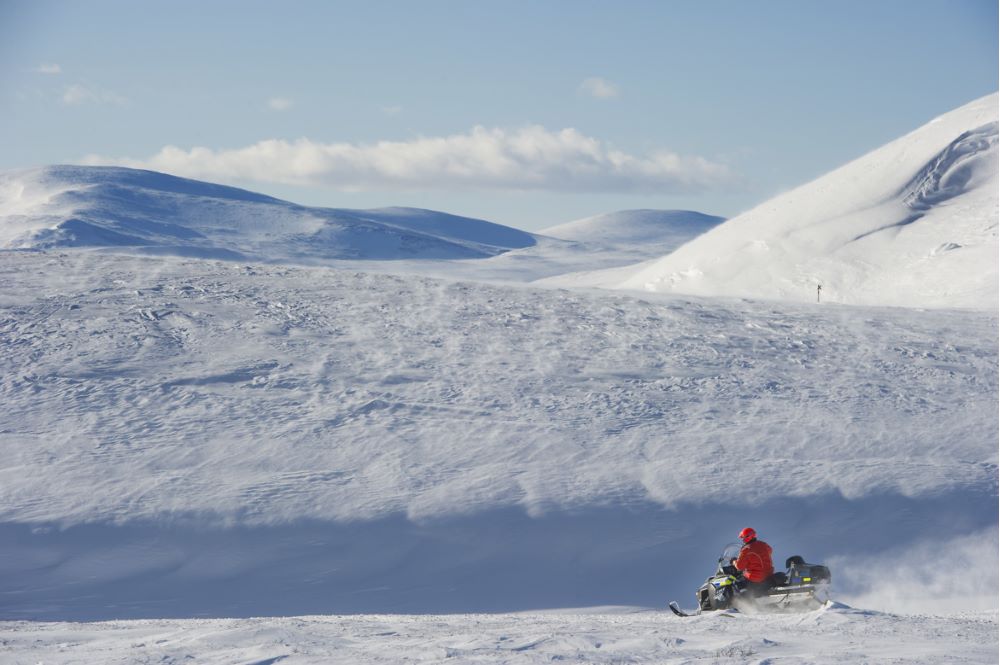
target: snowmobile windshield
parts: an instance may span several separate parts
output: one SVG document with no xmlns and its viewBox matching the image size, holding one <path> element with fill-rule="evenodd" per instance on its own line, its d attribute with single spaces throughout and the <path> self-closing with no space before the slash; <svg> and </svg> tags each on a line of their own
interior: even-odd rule
<svg viewBox="0 0 1000 665">
<path fill-rule="evenodd" d="M 720 561 L 721 561 L 727 564 L 733 559 L 737 558 L 742 547 L 739 543 L 731 543 L 726 545 L 720 557 Z"/>
</svg>

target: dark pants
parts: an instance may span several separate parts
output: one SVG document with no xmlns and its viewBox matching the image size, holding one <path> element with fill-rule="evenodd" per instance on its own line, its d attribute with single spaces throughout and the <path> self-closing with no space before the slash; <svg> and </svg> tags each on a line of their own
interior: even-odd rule
<svg viewBox="0 0 1000 665">
<path fill-rule="evenodd" d="M 762 582 L 753 582 L 746 580 L 748 581 L 744 581 L 743 594 L 749 597 L 754 598 L 766 595 L 771 586 L 770 582 L 766 580 Z"/>
</svg>

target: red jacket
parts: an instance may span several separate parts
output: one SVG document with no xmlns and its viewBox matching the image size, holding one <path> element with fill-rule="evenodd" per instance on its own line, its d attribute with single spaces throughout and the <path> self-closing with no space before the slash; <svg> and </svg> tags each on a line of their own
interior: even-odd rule
<svg viewBox="0 0 1000 665">
<path fill-rule="evenodd" d="M 745 578 L 751 582 L 762 582 L 770 578 L 774 571 L 771 555 L 773 549 L 766 543 L 756 539 L 743 546 L 734 564 L 737 569 L 744 571 Z"/>
</svg>

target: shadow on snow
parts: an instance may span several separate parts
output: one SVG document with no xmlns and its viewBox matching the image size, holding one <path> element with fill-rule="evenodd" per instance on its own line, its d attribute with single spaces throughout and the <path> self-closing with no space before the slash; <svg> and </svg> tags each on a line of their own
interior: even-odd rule
<svg viewBox="0 0 1000 665">
<path fill-rule="evenodd" d="M 62 529 L 48 525 L 0 524 L 0 619 L 69 620 L 169 617 L 233 617 L 357 613 L 467 613 L 610 605 L 664 607 L 671 598 L 692 605 L 693 592 L 713 567 L 716 555 L 742 526 L 753 525 L 774 548 L 776 563 L 795 553 L 811 560 L 868 555 L 934 539 L 958 537 L 997 523 L 996 494 L 966 492 L 913 499 L 897 496 L 874 496 L 852 501 L 839 495 L 781 499 L 756 507 L 736 505 L 681 506 L 671 511 L 656 505 L 591 507 L 574 511 L 552 511 L 534 518 L 519 508 L 498 509 L 465 516 L 414 522 L 402 516 L 352 523 L 305 522 L 279 526 L 209 528 L 203 524 L 139 525 L 88 524 Z M 839 579 L 834 569 L 834 590 L 851 590 L 850 580 Z"/>
</svg>

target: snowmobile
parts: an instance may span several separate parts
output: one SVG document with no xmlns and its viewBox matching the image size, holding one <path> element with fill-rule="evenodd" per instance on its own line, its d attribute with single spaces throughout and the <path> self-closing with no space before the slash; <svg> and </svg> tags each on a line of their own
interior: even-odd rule
<svg viewBox="0 0 1000 665">
<path fill-rule="evenodd" d="M 726 546 L 718 560 L 717 570 L 696 592 L 698 607 L 694 614 L 709 611 L 736 609 L 751 609 L 761 612 L 789 612 L 814 610 L 823 605 L 828 599 L 831 576 L 829 569 L 823 565 L 806 563 L 802 557 L 797 555 L 789 557 L 786 561 L 786 572 L 775 572 L 770 579 L 771 585 L 765 593 L 751 597 L 745 593 L 746 583 L 742 573 L 733 566 L 733 560 L 738 557 L 741 546 L 737 543 Z M 679 616 L 689 616 L 693 613 L 682 611 L 676 602 L 671 602 L 669 606 Z"/>
</svg>

